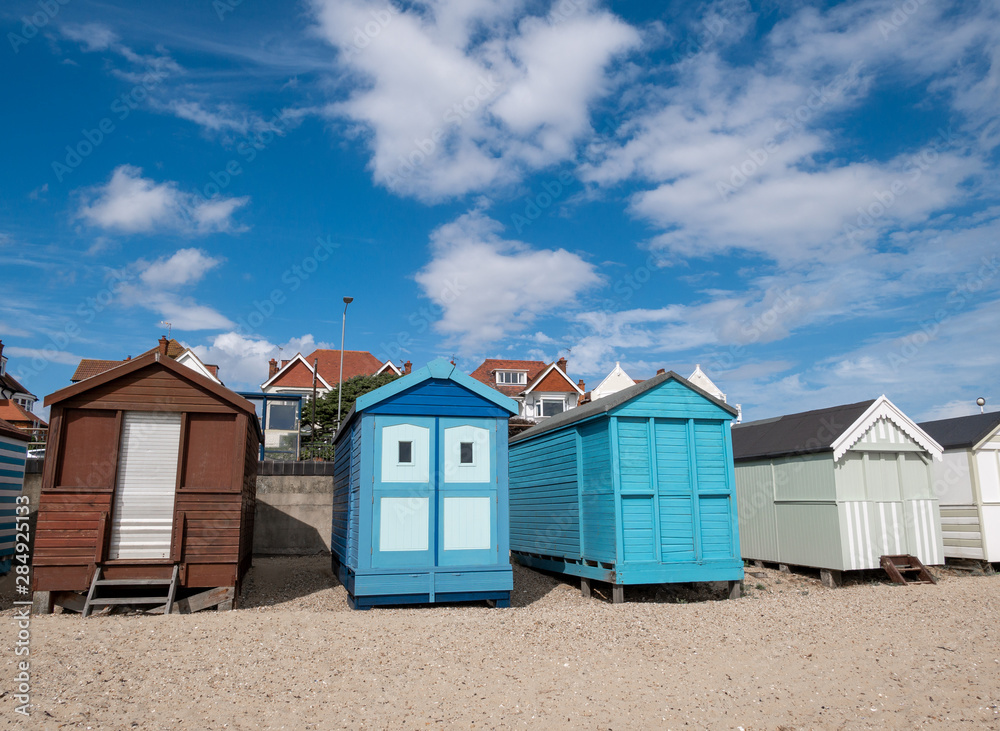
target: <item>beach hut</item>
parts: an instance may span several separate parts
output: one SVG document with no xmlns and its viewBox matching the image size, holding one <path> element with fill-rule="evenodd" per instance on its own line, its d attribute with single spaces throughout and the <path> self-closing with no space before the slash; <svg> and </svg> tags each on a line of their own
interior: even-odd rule
<svg viewBox="0 0 1000 731">
<path fill-rule="evenodd" d="M 25 519 L 28 514 L 28 506 L 20 506 L 20 500 L 23 486 L 27 445 L 32 437 L 0 418 L 0 575 L 5 575 L 10 571 L 15 553 L 15 539 L 19 522 L 26 528 L 26 521 L 18 521 L 16 517 L 20 508 Z"/>
<path fill-rule="evenodd" d="M 37 611 L 50 611 L 53 602 L 80 609 L 78 592 L 85 592 L 84 615 L 95 607 L 113 604 L 162 605 L 169 612 L 175 600 L 184 599 L 178 611 L 216 606 L 231 607 L 238 597 L 238 584 L 251 563 L 260 428 L 252 404 L 211 379 L 155 351 L 51 394 L 44 403 L 51 408 L 51 428 L 44 468 L 34 549 L 32 578 Z"/>
<path fill-rule="evenodd" d="M 817 568 L 828 585 L 840 584 L 840 571 L 879 569 L 881 556 L 912 555 L 925 564 L 941 564 L 944 560 L 938 501 L 932 488 L 931 462 L 941 459 L 941 446 L 883 395 L 879 399 L 750 422 L 732 427 L 742 555 L 746 559 Z"/>
<path fill-rule="evenodd" d="M 963 417 L 920 423 L 921 427 L 945 449 L 942 462 L 934 464 L 934 489 L 939 498 L 944 545 L 944 555 L 948 557 L 1000 562 L 1000 411 Z"/>
<path fill-rule="evenodd" d="M 332 535 L 333 570 L 347 589 L 352 607 L 363 609 L 378 605 L 486 600 L 508 607 L 512 582 L 508 534 L 507 419 L 518 412 L 516 401 L 458 371 L 453 363 L 440 359 L 358 398 L 336 435 Z"/>
<path fill-rule="evenodd" d="M 740 558 L 729 424 L 737 411 L 673 372 L 667 372 L 547 420 L 513 438 L 510 443 L 511 503 L 511 546 L 514 559 L 527 566 L 581 577 L 581 591 L 588 596 L 592 579 L 612 584 L 612 601 L 622 602 L 625 585 L 729 581 L 731 596 L 738 596 L 744 568 Z"/>
</svg>

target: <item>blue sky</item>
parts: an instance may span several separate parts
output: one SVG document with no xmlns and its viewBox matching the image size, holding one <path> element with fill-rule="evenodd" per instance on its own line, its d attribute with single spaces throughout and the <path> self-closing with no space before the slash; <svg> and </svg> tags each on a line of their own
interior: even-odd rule
<svg viewBox="0 0 1000 731">
<path fill-rule="evenodd" d="M 267 359 L 339 344 L 342 296 L 355 296 L 348 315 L 347 347 L 418 364 L 444 354 L 470 371 L 485 357 L 569 359 L 571 375 L 593 386 L 619 361 L 637 379 L 665 366 L 687 376 L 697 362 L 751 419 L 886 395 L 918 420 L 971 413 L 979 395 L 996 408 L 1000 341 L 1000 194 L 1000 11 L 992 2 L 692 3 L 315 0 L 296 3 L 227 0 L 167 3 L 72 0 L 37 0 L 3 4 L 0 212 L 0 333 L 11 368 L 39 396 L 65 386 L 79 358 L 121 358 L 151 348 L 166 322 L 235 388 L 254 388 L 265 378 Z"/>
</svg>

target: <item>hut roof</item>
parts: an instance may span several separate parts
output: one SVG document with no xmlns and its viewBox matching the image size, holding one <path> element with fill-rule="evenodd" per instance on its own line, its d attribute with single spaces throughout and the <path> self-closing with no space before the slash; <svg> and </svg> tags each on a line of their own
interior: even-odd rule
<svg viewBox="0 0 1000 731">
<path fill-rule="evenodd" d="M 16 427 L 12 424 L 3 419 L 0 419 L 0 436 L 6 437 L 28 442 L 31 441 L 31 436 Z"/>
<path fill-rule="evenodd" d="M 456 365 L 443 358 L 438 358 L 424 367 L 414 371 L 358 398 L 335 437 L 335 442 L 354 418 L 357 412 L 362 411 L 431 379 L 450 380 L 514 415 L 518 413 L 517 402 L 464 373 L 459 370 Z"/>
<path fill-rule="evenodd" d="M 878 419 L 888 419 L 936 459 L 941 459 L 941 446 L 883 395 L 876 399 L 749 422 L 734 426 L 732 432 L 734 455 L 736 461 L 832 451 L 837 461 L 859 440 Z"/>
<path fill-rule="evenodd" d="M 1000 426 L 1000 411 L 992 412 L 961 417 L 924 422 L 919 425 L 946 449 L 967 448 L 975 447 Z"/>
<path fill-rule="evenodd" d="M 159 351 L 152 351 L 142 356 L 122 363 L 102 373 L 98 374 L 48 395 L 44 402 L 45 406 L 50 406 L 74 397 L 89 390 L 110 382 L 134 372 L 156 364 L 198 387 L 208 391 L 221 400 L 227 402 L 237 410 L 244 412 L 251 416 L 259 436 L 262 436 L 254 405 L 249 401 L 236 393 L 186 366 L 178 363 L 170 357 L 161 357 Z"/>
<path fill-rule="evenodd" d="M 513 443 L 532 438 L 549 431 L 608 412 L 665 382 L 672 379 L 691 389 L 733 415 L 737 415 L 736 409 L 693 384 L 673 371 L 669 371 L 607 396 L 548 418 L 535 426 L 528 429 L 510 440 Z"/>
</svg>

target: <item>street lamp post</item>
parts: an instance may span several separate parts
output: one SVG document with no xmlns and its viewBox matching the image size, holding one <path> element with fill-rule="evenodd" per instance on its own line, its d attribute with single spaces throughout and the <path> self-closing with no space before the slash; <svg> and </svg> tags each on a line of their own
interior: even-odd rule
<svg viewBox="0 0 1000 731">
<path fill-rule="evenodd" d="M 343 301 L 345 305 L 342 323 L 342 333 L 340 355 L 340 369 L 338 387 L 338 408 L 337 431 L 339 432 L 341 421 L 342 388 L 343 378 L 344 341 L 346 326 L 346 314 L 348 306 L 353 301 L 353 297 L 344 297 Z"/>
</svg>

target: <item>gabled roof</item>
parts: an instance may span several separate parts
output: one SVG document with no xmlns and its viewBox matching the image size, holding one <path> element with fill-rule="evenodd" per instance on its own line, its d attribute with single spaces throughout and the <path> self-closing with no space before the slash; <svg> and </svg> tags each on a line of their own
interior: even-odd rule
<svg viewBox="0 0 1000 731">
<path fill-rule="evenodd" d="M 876 401 L 869 400 L 853 404 L 843 405 L 743 423 L 732 427 L 734 459 L 750 459 L 795 454 L 806 454 L 831 450 L 832 443 Z"/>
<path fill-rule="evenodd" d="M 312 388 L 312 363 L 317 360 L 317 385 L 329 390 L 340 381 L 340 366 L 341 350 L 318 349 L 306 356 L 298 353 L 292 359 L 283 362 L 278 371 L 261 385 L 262 389 L 273 387 L 298 388 Z M 343 381 L 359 375 L 374 375 L 381 370 L 384 364 L 368 351 L 356 351 L 344 350 L 343 355 Z M 293 367 L 296 362 L 304 363 L 310 374 L 306 377 L 301 370 L 296 371 Z"/>
<path fill-rule="evenodd" d="M 691 383 L 673 371 L 668 371 L 657 375 L 640 383 L 586 404 L 545 419 L 545 421 L 523 432 L 510 440 L 512 443 L 535 437 L 548 431 L 596 416 L 610 411 L 654 388 L 672 379 L 689 388 L 736 417 L 737 410 Z"/>
<path fill-rule="evenodd" d="M 839 460 L 881 418 L 888 419 L 935 458 L 940 459 L 941 447 L 883 395 L 877 399 L 793 414 L 734 425 L 732 429 L 734 461 L 833 451 L 835 460 Z"/>
<path fill-rule="evenodd" d="M 29 391 L 16 379 L 6 370 L 0 377 L 0 392 L 8 392 L 12 395 L 18 393 L 26 394 L 34 397 L 34 395 Z"/>
<path fill-rule="evenodd" d="M 557 363 L 554 362 L 545 368 L 538 376 L 531 380 L 524 392 L 526 394 L 541 386 L 548 378 L 549 384 L 544 388 L 539 388 L 539 391 L 547 392 L 558 391 L 563 392 L 572 390 L 583 396 L 583 390 L 575 383 L 558 367 Z M 568 383 L 569 389 L 565 387 Z M 556 379 L 556 383 L 551 382 Z"/>
<path fill-rule="evenodd" d="M 690 382 L 721 399 L 726 401 L 726 396 L 718 387 L 700 368 L 700 364 L 696 364 L 696 368 L 688 378 Z"/>
<path fill-rule="evenodd" d="M 48 424 L 41 418 L 25 409 L 19 404 L 12 400 L 0 400 L 0 419 L 15 423 L 22 422 L 32 422 L 44 427 Z"/>
<path fill-rule="evenodd" d="M 401 375 L 402 371 L 389 360 L 387 360 L 378 370 L 374 375 L 378 375 L 389 370 L 397 375 Z"/>
<path fill-rule="evenodd" d="M 132 360 L 131 356 L 123 360 L 91 359 L 82 359 L 70 379 L 73 384 L 102 373 Z M 172 359 L 177 359 L 184 354 L 191 351 L 174 338 L 167 341 L 166 355 Z M 140 354 L 137 359 L 159 351 L 159 344 L 157 346 Z M 216 369 L 212 376 L 217 378 L 217 366 L 205 367 Z"/>
<path fill-rule="evenodd" d="M 438 358 L 422 368 L 414 371 L 368 393 L 358 397 L 335 437 L 335 442 L 354 418 L 356 414 L 372 407 L 379 403 L 431 379 L 450 380 L 514 415 L 519 411 L 517 402 L 458 370 L 457 366 L 443 358 Z"/>
<path fill-rule="evenodd" d="M 86 359 L 82 359 L 70 379 L 73 383 L 81 381 L 109 370 L 128 361 L 114 360 Z"/>
<path fill-rule="evenodd" d="M 518 396 L 546 369 L 547 365 L 543 361 L 525 360 L 495 359 L 487 359 L 470 374 L 472 378 L 510 397 Z M 500 384 L 496 383 L 495 371 L 526 371 L 526 384 Z"/>
<path fill-rule="evenodd" d="M 251 416 L 259 435 L 262 435 L 254 404 L 222 385 L 187 366 L 179 364 L 170 358 L 161 358 L 158 350 L 125 362 L 107 371 L 80 382 L 64 388 L 46 396 L 44 406 L 50 406 L 74 397 L 100 386 L 137 371 L 151 366 L 163 368 L 205 390 Z"/>
<path fill-rule="evenodd" d="M 945 449 L 974 448 L 989 437 L 1000 428 L 1000 411 L 991 412 L 947 419 L 924 422 L 918 425 L 923 429 Z"/>
<path fill-rule="evenodd" d="M 16 439 L 21 441 L 30 442 L 31 440 L 31 436 L 25 432 L 19 429 L 12 424 L 0 418 L 0 436 Z"/>
<path fill-rule="evenodd" d="M 189 348 L 175 358 L 177 363 L 184 365 L 221 384 L 221 380 L 217 376 L 219 366 L 215 365 L 206 364 Z"/>
<path fill-rule="evenodd" d="M 615 366 L 601 382 L 584 396 L 589 397 L 596 393 L 602 393 L 606 384 L 617 378 L 630 381 L 632 386 L 641 381 L 630 377 L 620 365 L 617 361 Z"/>
</svg>

